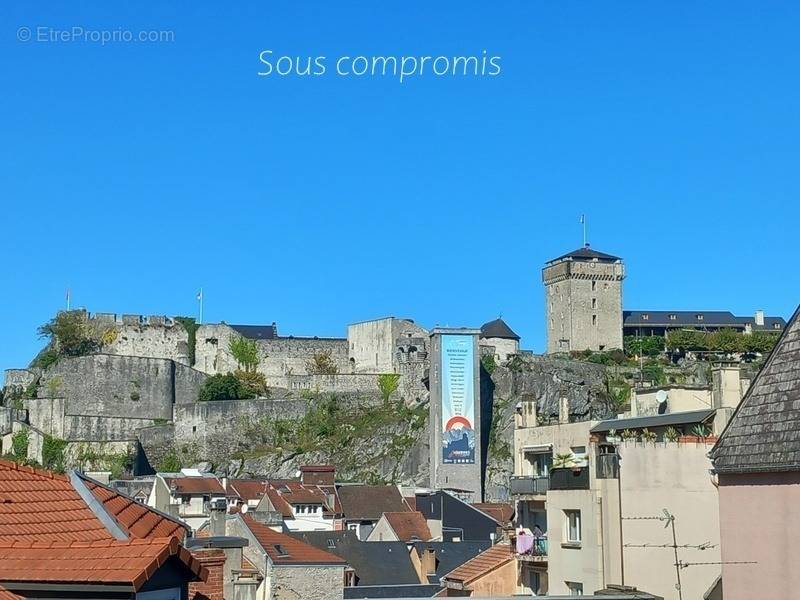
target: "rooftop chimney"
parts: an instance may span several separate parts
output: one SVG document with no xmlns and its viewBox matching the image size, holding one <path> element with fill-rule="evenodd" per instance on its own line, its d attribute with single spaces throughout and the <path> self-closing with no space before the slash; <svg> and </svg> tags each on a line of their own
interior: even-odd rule
<svg viewBox="0 0 800 600">
<path fill-rule="evenodd" d="M 762 310 L 757 310 L 755 313 L 755 325 L 758 326 L 764 326 L 764 311 Z"/>
<path fill-rule="evenodd" d="M 227 504 L 225 499 L 219 499 L 209 502 L 209 532 L 211 536 L 226 536 L 226 526 Z"/>
</svg>

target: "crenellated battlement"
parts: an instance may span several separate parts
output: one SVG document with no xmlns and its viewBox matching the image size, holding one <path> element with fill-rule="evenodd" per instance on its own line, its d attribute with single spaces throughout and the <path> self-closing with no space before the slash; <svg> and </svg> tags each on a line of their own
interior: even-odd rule
<svg viewBox="0 0 800 600">
<path fill-rule="evenodd" d="M 89 313 L 87 310 L 87 319 L 92 323 L 109 326 L 118 326 L 122 325 L 133 326 L 168 327 L 172 327 L 177 324 L 173 317 L 162 315 L 123 314 L 109 313 Z"/>
</svg>

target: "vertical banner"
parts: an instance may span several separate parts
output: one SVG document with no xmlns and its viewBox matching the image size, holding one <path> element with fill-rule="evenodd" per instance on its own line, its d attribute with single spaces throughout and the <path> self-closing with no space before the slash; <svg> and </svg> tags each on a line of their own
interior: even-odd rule
<svg viewBox="0 0 800 600">
<path fill-rule="evenodd" d="M 442 440 L 443 464 L 475 464 L 474 398 L 474 340 L 472 335 L 451 335 L 443 334 L 441 338 L 442 414 Z"/>
</svg>

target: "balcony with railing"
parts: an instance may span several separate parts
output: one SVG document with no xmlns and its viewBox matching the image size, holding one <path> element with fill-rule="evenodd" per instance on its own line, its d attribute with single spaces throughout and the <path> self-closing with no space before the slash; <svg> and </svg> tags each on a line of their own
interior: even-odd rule
<svg viewBox="0 0 800 600">
<path fill-rule="evenodd" d="M 510 480 L 510 489 L 512 495 L 545 495 L 550 486 L 550 478 L 547 476 L 512 476 Z"/>
<path fill-rule="evenodd" d="M 550 475 L 550 481 L 549 490 L 588 490 L 590 486 L 590 475 L 588 467 L 572 467 L 568 468 L 552 468 Z"/>
<path fill-rule="evenodd" d="M 541 536 L 535 536 L 524 533 L 519 533 L 516 538 L 516 554 L 520 559 L 533 562 L 547 561 L 548 549 L 548 542 L 546 534 Z"/>
</svg>

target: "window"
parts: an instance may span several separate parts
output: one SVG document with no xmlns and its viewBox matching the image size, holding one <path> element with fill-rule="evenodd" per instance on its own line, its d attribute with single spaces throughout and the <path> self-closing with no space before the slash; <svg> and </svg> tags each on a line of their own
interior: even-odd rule
<svg viewBox="0 0 800 600">
<path fill-rule="evenodd" d="M 781 327 L 780 323 L 774 323 L 773 325 L 773 329 L 780 329 Z"/>
<path fill-rule="evenodd" d="M 592 325 L 595 326 L 597 325 L 597 315 L 592 315 Z"/>
<path fill-rule="evenodd" d="M 649 319 L 649 314 L 645 314 L 647 313 L 641 315 L 641 319 L 644 321 L 648 321 Z"/>
<path fill-rule="evenodd" d="M 583 596 L 583 587 L 582 583 L 572 582 L 565 582 L 567 587 L 569 590 L 569 596 Z"/>
<path fill-rule="evenodd" d="M 669 318 L 671 321 L 675 321 L 677 319 L 677 315 L 675 314 L 671 314 L 670 313 Z"/>
<path fill-rule="evenodd" d="M 592 298 L 592 309 L 596 309 L 597 307 L 597 300 L 596 298 Z"/>
<path fill-rule="evenodd" d="M 697 313 L 696 318 L 698 321 L 702 321 L 704 319 L 704 315 L 702 314 L 698 314 Z"/>
<path fill-rule="evenodd" d="M 581 544 L 581 519 L 579 510 L 565 510 L 565 538 L 568 544 Z"/>
<path fill-rule="evenodd" d="M 527 453 L 526 457 L 531 466 L 531 474 L 535 477 L 548 477 L 552 466 L 552 452 L 537 452 L 535 453 Z"/>
<path fill-rule="evenodd" d="M 596 291 L 596 282 L 597 281 L 593 280 L 591 282 L 591 291 Z"/>
</svg>

